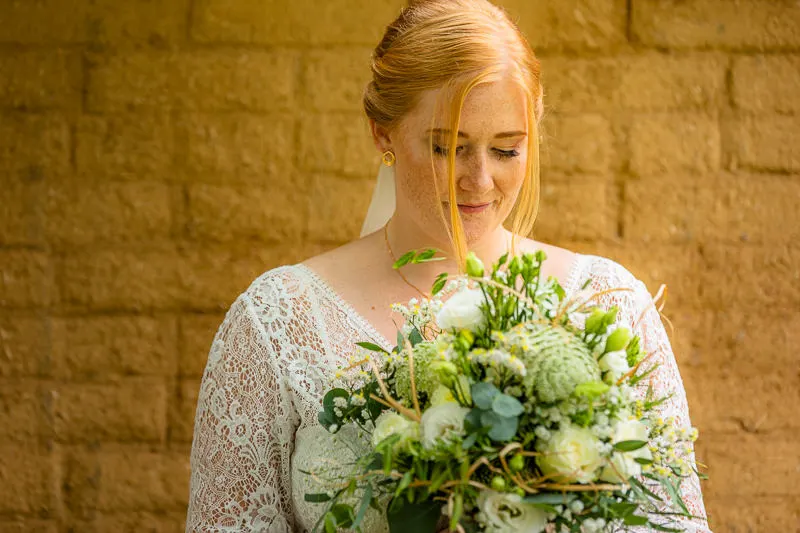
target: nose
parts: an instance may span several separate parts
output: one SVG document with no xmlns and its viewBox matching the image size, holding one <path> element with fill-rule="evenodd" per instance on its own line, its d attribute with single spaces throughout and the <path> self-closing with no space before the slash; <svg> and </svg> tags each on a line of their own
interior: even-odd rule
<svg viewBox="0 0 800 533">
<path fill-rule="evenodd" d="M 488 191 L 493 188 L 493 181 L 490 163 L 486 153 L 477 153 L 467 159 L 463 173 L 459 176 L 458 185 L 462 190 L 470 192 L 472 198 L 481 197 Z"/>
</svg>

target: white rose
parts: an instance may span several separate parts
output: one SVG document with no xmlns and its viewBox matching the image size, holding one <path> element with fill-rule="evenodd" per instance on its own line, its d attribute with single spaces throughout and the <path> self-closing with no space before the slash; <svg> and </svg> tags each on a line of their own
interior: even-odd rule
<svg viewBox="0 0 800 533">
<path fill-rule="evenodd" d="M 599 366 L 603 372 L 609 372 L 609 375 L 612 381 L 615 382 L 626 373 L 630 370 L 630 368 L 627 362 L 627 355 L 624 349 L 607 353 L 599 360 Z"/>
<path fill-rule="evenodd" d="M 480 493 L 478 500 L 478 505 L 482 515 L 486 533 L 510 533 L 514 532 L 537 533 L 543 532 L 547 524 L 548 516 L 547 512 L 523 501 L 519 495 L 514 493 L 502 493 L 489 490 L 485 490 Z"/>
<path fill-rule="evenodd" d="M 421 420 L 421 440 L 422 444 L 425 449 L 432 449 L 440 439 L 443 439 L 452 434 L 459 435 L 463 435 L 464 418 L 470 409 L 458 405 L 458 403 L 446 402 L 429 408 L 423 412 Z"/>
<path fill-rule="evenodd" d="M 634 459 L 639 458 L 651 460 L 652 454 L 646 444 L 641 448 L 628 452 L 614 451 L 610 460 L 611 465 L 604 468 L 600 476 L 602 480 L 614 483 L 618 483 L 641 474 L 641 465 Z M 628 420 L 617 423 L 613 430 L 612 443 L 616 443 L 629 440 L 648 441 L 649 433 L 647 426 L 637 420 Z"/>
<path fill-rule="evenodd" d="M 539 458 L 539 465 L 545 475 L 550 475 L 558 482 L 570 483 L 574 482 L 585 483 L 593 481 L 598 477 L 594 474 L 603 463 L 598 448 L 599 441 L 589 429 L 573 426 L 568 426 L 552 433 L 549 439 L 541 444 L 539 450 L 546 454 Z"/>
<path fill-rule="evenodd" d="M 479 289 L 465 289 L 455 294 L 446 301 L 436 316 L 436 321 L 440 328 L 444 330 L 449 330 L 453 328 L 461 329 L 465 328 L 470 330 L 476 332 L 484 326 L 486 321 L 486 317 L 480 307 L 485 301 L 483 294 Z"/>
<path fill-rule="evenodd" d="M 385 439 L 393 435 L 398 434 L 402 436 L 396 446 L 404 444 L 407 440 L 418 438 L 419 428 L 416 422 L 409 420 L 397 413 L 392 411 L 384 411 L 376 420 L 375 428 L 372 434 L 372 445 L 376 446 Z"/>
</svg>

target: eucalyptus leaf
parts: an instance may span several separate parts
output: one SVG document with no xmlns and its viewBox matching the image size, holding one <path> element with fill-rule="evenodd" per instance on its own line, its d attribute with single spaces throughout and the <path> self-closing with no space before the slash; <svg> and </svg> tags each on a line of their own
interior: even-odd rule
<svg viewBox="0 0 800 533">
<path fill-rule="evenodd" d="M 503 417 L 516 417 L 523 413 L 524 409 L 522 404 L 515 398 L 506 394 L 497 394 L 492 401 L 492 410 L 499 415 Z"/>
<path fill-rule="evenodd" d="M 469 432 L 480 429 L 482 427 L 481 416 L 484 411 L 478 408 L 474 408 L 467 413 L 465 417 L 465 427 L 467 430 Z"/>
<path fill-rule="evenodd" d="M 477 434 L 475 433 L 470 433 L 462 443 L 462 449 L 468 449 L 472 447 L 475 443 L 477 439 Z"/>
<path fill-rule="evenodd" d="M 409 335 L 409 341 L 412 347 L 423 341 L 424 339 L 422 335 L 418 329 L 414 327 Z"/>
<path fill-rule="evenodd" d="M 481 419 L 482 425 L 491 427 L 488 434 L 493 441 L 504 442 L 511 440 L 515 436 L 518 425 L 518 417 L 503 417 L 492 411 L 487 411 L 482 414 Z"/>
<path fill-rule="evenodd" d="M 337 421 L 333 414 L 326 411 L 320 411 L 318 414 L 318 421 L 321 425 L 327 429 L 332 425 L 337 423 Z"/>
<path fill-rule="evenodd" d="M 491 383 L 487 382 L 480 382 L 472 385 L 471 390 L 472 398 L 475 405 L 481 409 L 488 410 L 492 408 L 493 398 L 501 392 Z"/>
<path fill-rule="evenodd" d="M 323 405 L 325 412 L 329 413 L 333 415 L 334 403 L 334 399 L 338 397 L 347 398 L 350 396 L 349 392 L 344 389 L 340 388 L 334 388 L 325 395 L 323 399 Z"/>
</svg>

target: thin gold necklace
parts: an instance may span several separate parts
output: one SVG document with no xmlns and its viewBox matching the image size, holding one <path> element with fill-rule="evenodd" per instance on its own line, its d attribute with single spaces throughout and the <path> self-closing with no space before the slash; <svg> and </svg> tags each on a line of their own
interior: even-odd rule
<svg viewBox="0 0 800 533">
<path fill-rule="evenodd" d="M 422 297 L 427 299 L 429 297 L 415 285 L 411 283 L 401 271 L 400 269 L 394 269 L 400 276 L 406 284 L 415 289 Z M 388 238 L 388 221 L 384 227 L 384 235 L 386 246 L 392 260 L 392 266 L 397 261 L 392 251 Z"/>
</svg>

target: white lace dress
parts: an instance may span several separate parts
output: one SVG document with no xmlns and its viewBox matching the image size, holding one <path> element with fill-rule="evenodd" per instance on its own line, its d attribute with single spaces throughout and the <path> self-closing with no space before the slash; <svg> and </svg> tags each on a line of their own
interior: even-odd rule
<svg viewBox="0 0 800 533">
<path fill-rule="evenodd" d="M 394 346 L 308 267 L 300 264 L 278 267 L 261 275 L 231 306 L 213 341 L 199 394 L 191 459 L 191 483 L 186 532 L 237 531 L 280 532 L 311 531 L 325 505 L 304 502 L 304 492 L 314 492 L 312 477 L 300 472 L 326 463 L 339 462 L 359 452 L 332 438 L 316 421 L 322 396 L 335 372 L 346 360 L 358 341 L 370 340 L 389 350 Z M 564 285 L 569 296 L 590 276 L 592 288 L 599 291 L 611 287 L 627 287 L 635 290 L 604 295 L 600 301 L 602 307 L 619 306 L 618 320 L 629 327 L 646 307 L 650 307 L 632 330 L 642 338 L 645 351 L 657 353 L 661 365 L 650 381 L 657 396 L 672 394 L 671 399 L 660 406 L 664 417 L 675 416 L 680 427 L 690 426 L 685 392 L 666 332 L 645 285 L 619 264 L 601 256 L 579 254 Z M 693 515 L 706 516 L 697 478 L 683 484 L 685 501 Z M 709 532 L 703 520 L 684 521 L 686 531 Z M 364 532 L 385 531 L 385 522 L 374 515 Z"/>
</svg>

